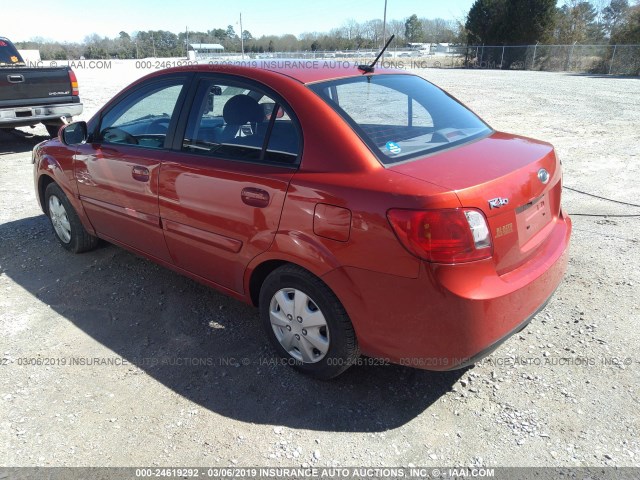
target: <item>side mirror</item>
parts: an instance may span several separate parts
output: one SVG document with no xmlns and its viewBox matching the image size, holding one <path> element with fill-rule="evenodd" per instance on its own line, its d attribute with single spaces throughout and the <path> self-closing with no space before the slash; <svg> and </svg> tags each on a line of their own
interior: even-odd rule
<svg viewBox="0 0 640 480">
<path fill-rule="evenodd" d="M 270 119 L 272 114 L 273 114 L 273 110 L 275 107 L 275 103 L 269 102 L 261 103 L 264 113 L 266 121 Z M 279 106 L 276 114 L 276 118 L 281 118 L 283 117 L 285 113 L 282 107 L 280 106 Z"/>
<path fill-rule="evenodd" d="M 63 144 L 68 145 L 78 145 L 83 144 L 87 141 L 88 135 L 87 123 L 83 121 L 79 121 L 67 125 L 61 128 L 59 132 L 59 139 Z"/>
<path fill-rule="evenodd" d="M 213 112 L 214 106 L 214 96 L 218 96 L 222 95 L 222 88 L 219 86 L 214 85 L 210 89 L 208 95 L 207 101 L 207 105 L 206 109 L 204 113 L 208 113 Z"/>
</svg>

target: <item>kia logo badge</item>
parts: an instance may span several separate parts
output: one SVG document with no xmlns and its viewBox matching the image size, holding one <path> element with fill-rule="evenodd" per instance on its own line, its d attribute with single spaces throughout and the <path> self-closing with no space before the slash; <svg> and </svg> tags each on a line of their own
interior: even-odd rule
<svg viewBox="0 0 640 480">
<path fill-rule="evenodd" d="M 538 179 L 544 184 L 547 184 L 550 178 L 550 176 L 547 170 L 543 168 L 542 168 L 538 171 L 537 175 Z"/>
<path fill-rule="evenodd" d="M 488 201 L 490 208 L 490 209 L 499 208 L 509 203 L 509 199 L 507 198 L 506 198 L 499 197 L 488 200 Z"/>
</svg>

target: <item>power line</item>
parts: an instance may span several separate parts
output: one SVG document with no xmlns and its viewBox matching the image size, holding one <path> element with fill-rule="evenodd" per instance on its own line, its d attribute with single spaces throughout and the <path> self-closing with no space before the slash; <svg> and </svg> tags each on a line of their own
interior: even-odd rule
<svg viewBox="0 0 640 480">
<path fill-rule="evenodd" d="M 629 206 L 638 207 L 640 208 L 640 204 L 636 204 L 617 200 L 597 195 L 570 187 L 564 186 L 563 185 L 563 189 L 569 190 L 578 193 L 592 197 L 602 200 Z"/>
</svg>

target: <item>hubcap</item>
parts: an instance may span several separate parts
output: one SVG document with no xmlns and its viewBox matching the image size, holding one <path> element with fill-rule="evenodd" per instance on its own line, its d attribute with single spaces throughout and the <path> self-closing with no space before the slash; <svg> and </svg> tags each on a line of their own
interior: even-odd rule
<svg viewBox="0 0 640 480">
<path fill-rule="evenodd" d="M 71 239 L 71 228 L 67 213 L 63 205 L 57 196 L 51 195 L 49 199 L 49 213 L 52 224 L 57 235 L 63 243 L 69 243 Z"/>
<path fill-rule="evenodd" d="M 302 291 L 291 288 L 278 290 L 271 299 L 269 312 L 271 325 L 276 337 L 283 348 L 295 359 L 304 363 L 315 363 L 323 359 L 327 353 L 330 344 L 328 327 L 325 317 L 315 302 Z"/>
</svg>

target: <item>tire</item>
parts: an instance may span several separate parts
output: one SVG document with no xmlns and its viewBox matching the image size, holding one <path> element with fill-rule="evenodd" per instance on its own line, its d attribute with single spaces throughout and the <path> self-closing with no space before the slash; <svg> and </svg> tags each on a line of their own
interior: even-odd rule
<svg viewBox="0 0 640 480">
<path fill-rule="evenodd" d="M 54 231 L 56 237 L 64 248 L 69 251 L 75 253 L 81 253 L 94 249 L 99 242 L 98 238 L 90 234 L 86 231 L 73 207 L 60 187 L 55 183 L 50 183 L 45 190 L 45 207 L 47 215 L 50 218 Z"/>
<path fill-rule="evenodd" d="M 49 135 L 53 138 L 57 138 L 59 129 L 64 124 L 44 124 L 45 127 Z"/>
<path fill-rule="evenodd" d="M 359 356 L 357 340 L 352 324 L 344 308 L 336 296 L 321 280 L 302 268 L 294 265 L 285 265 L 275 270 L 267 276 L 261 288 L 259 302 L 260 316 L 267 335 L 280 357 L 299 371 L 319 379 L 330 379 L 337 376 L 353 365 Z"/>
</svg>

